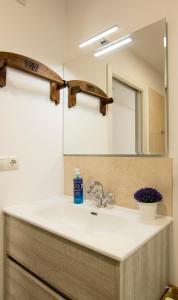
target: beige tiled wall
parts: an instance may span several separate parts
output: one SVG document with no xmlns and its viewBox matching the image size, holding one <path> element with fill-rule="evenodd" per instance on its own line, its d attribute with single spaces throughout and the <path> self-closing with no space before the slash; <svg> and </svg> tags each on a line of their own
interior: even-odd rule
<svg viewBox="0 0 178 300">
<path fill-rule="evenodd" d="M 167 215 L 172 215 L 172 159 L 160 157 L 132 157 L 86 156 L 64 156 L 64 193 L 71 195 L 73 192 L 73 186 L 72 182 L 73 178 L 73 169 L 77 167 L 81 169 L 81 173 L 84 179 L 84 185 L 88 179 L 100 180 L 103 185 L 106 192 L 112 192 L 114 196 L 114 202 L 115 204 L 131 208 L 137 208 L 137 204 L 133 197 L 134 192 L 138 189 L 144 187 L 155 187 L 162 193 L 164 200 L 159 205 L 159 213 Z"/>
</svg>

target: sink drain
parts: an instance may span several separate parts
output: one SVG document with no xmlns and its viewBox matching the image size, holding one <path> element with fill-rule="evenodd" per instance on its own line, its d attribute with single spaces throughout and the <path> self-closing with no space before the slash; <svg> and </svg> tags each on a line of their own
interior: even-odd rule
<svg viewBox="0 0 178 300">
<path fill-rule="evenodd" d="M 99 214 L 97 212 L 93 212 L 92 210 L 91 214 L 97 216 Z"/>
</svg>

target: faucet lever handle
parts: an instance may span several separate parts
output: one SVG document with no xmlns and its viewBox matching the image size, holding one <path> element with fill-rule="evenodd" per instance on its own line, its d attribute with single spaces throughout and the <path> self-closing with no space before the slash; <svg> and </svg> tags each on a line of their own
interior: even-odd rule
<svg viewBox="0 0 178 300">
<path fill-rule="evenodd" d="M 113 199 L 113 197 L 112 193 L 106 193 L 105 195 L 105 199 L 104 202 L 106 203 L 104 203 L 106 207 Z"/>
<path fill-rule="evenodd" d="M 87 194 L 90 195 L 91 195 L 92 190 L 94 186 L 94 181 L 92 180 L 88 180 L 90 181 L 87 181 L 86 185 L 86 189 L 85 189 Z"/>
</svg>

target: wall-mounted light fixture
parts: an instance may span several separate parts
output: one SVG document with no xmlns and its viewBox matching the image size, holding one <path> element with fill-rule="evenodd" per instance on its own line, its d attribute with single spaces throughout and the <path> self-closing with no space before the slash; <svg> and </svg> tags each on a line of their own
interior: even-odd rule
<svg viewBox="0 0 178 300">
<path fill-rule="evenodd" d="M 119 29 L 118 25 L 115 25 L 110 28 L 94 36 L 93 36 L 79 45 L 80 48 L 82 48 L 91 44 L 111 34 L 115 32 Z"/>
<path fill-rule="evenodd" d="M 132 42 L 132 40 L 129 35 L 128 35 L 124 37 L 114 41 L 96 50 L 94 54 L 95 57 L 98 57 L 105 54 L 106 53 L 114 50 L 120 47 Z"/>
</svg>

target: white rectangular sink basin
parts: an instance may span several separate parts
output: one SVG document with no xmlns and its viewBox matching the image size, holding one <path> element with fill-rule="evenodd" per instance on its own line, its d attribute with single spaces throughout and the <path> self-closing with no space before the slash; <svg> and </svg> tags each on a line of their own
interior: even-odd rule
<svg viewBox="0 0 178 300">
<path fill-rule="evenodd" d="M 54 206 L 47 209 L 41 209 L 34 212 L 35 215 L 39 217 L 55 223 L 57 224 L 61 224 L 76 231 L 83 232 L 94 235 L 98 233 L 101 234 L 109 234 L 112 232 L 117 232 L 120 228 L 129 222 L 121 216 L 117 216 L 108 213 L 108 210 L 96 208 L 93 204 L 93 206 L 88 203 L 87 205 L 85 204 L 80 205 L 69 202 L 63 203 L 62 202 Z"/>
<path fill-rule="evenodd" d="M 152 222 L 146 223 L 141 222 L 138 211 L 117 206 L 106 208 L 97 208 L 95 204 L 90 201 L 87 201 L 83 204 L 74 204 L 71 196 L 61 196 L 39 201 L 34 201 L 24 205 L 18 205 L 4 209 L 4 212 L 8 214 L 21 219 L 46 230 L 103 254 L 117 260 L 122 261 L 164 228 L 170 224 L 173 218 L 160 216 Z"/>
</svg>

